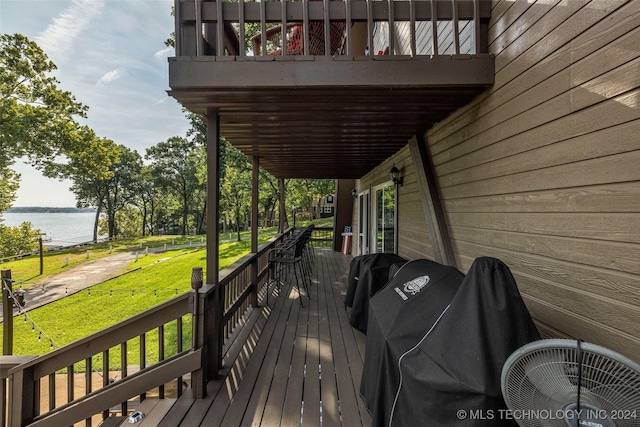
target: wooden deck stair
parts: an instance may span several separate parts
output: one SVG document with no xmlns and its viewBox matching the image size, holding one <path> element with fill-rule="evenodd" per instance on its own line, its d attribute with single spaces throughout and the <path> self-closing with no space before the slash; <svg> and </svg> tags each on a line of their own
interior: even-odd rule
<svg viewBox="0 0 640 427">
<path fill-rule="evenodd" d="M 370 426 L 370 417 L 359 396 L 359 386 L 364 356 L 365 336 L 350 327 L 343 303 L 350 257 L 330 250 L 316 249 L 317 259 L 313 274 L 310 300 L 304 299 L 304 308 L 300 305 L 295 288 L 288 284 L 279 289 L 271 289 L 276 298 L 269 298 L 270 305 L 261 307 L 247 316 L 245 326 L 229 340 L 223 368 L 218 379 L 209 383 L 207 398 L 193 399 L 190 388 L 176 402 L 158 425 L 167 427 L 204 425 L 229 427 L 245 425 L 265 426 L 292 425 L 317 426 Z"/>
</svg>

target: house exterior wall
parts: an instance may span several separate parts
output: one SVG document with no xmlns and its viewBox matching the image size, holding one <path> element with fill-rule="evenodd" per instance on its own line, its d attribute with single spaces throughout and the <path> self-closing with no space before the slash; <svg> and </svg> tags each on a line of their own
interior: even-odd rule
<svg viewBox="0 0 640 427">
<path fill-rule="evenodd" d="M 637 361 L 640 353 L 640 175 L 640 11 L 640 2 L 616 0 L 524 1 L 502 0 L 493 2 L 489 39 L 491 52 L 495 55 L 495 86 L 429 130 L 425 137 L 438 183 L 458 268 L 465 272 L 477 256 L 499 257 L 512 269 L 525 302 L 544 335 L 580 338 L 613 349 Z M 357 182 L 361 189 L 386 176 L 392 164 L 401 165 L 405 181 L 399 192 L 399 253 L 410 258 L 433 258 L 424 213 L 421 209 L 408 147 L 404 149 Z"/>
<path fill-rule="evenodd" d="M 450 21 L 441 21 L 437 23 L 438 54 L 455 54 L 454 31 L 454 24 Z M 432 48 L 433 42 L 431 22 L 420 21 L 416 23 L 416 50 L 418 55 L 423 55 L 434 54 Z M 410 25 L 409 22 L 399 22 L 394 24 L 396 38 L 394 41 L 396 55 L 411 55 Z M 460 54 L 467 54 L 474 53 L 475 48 L 472 40 L 473 23 L 470 21 L 461 21 L 458 27 L 460 47 Z M 379 23 L 375 25 L 374 36 L 374 48 L 370 53 L 375 55 L 389 46 L 389 27 L 388 23 Z"/>
</svg>

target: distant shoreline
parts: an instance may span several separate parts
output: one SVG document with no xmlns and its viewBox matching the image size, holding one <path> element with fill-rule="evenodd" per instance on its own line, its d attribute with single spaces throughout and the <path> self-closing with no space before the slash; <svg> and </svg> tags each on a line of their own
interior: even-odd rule
<svg viewBox="0 0 640 427">
<path fill-rule="evenodd" d="M 95 213 L 97 209 L 93 208 L 86 208 L 64 207 L 13 207 L 4 212 L 6 213 Z"/>
</svg>

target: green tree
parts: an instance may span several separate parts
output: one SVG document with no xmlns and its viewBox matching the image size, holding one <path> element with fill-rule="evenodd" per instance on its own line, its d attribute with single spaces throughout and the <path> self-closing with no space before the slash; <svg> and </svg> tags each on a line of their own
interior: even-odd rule
<svg viewBox="0 0 640 427">
<path fill-rule="evenodd" d="M 74 119 L 86 116 L 87 107 L 78 102 L 71 93 L 58 88 L 59 81 L 50 74 L 57 68 L 40 47 L 23 35 L 17 34 L 12 35 L 4 34 L 0 36 L 0 169 L 8 168 L 19 158 L 25 157 L 33 165 L 44 170 L 50 176 L 56 173 L 61 157 L 67 159 L 84 152 L 83 140 L 77 132 L 79 126 Z"/>
<path fill-rule="evenodd" d="M 75 173 L 70 175 L 74 182 L 71 189 L 76 196 L 78 207 L 87 207 L 92 206 L 97 208 L 94 232 L 94 239 L 97 239 L 98 222 L 102 214 L 106 216 L 106 229 L 109 239 L 118 236 L 117 219 L 116 215 L 118 211 L 126 207 L 136 192 L 135 183 L 142 167 L 142 158 L 137 152 L 122 145 L 116 146 L 111 140 L 101 139 L 102 143 L 109 148 L 108 153 L 117 153 L 117 158 L 111 165 L 108 172 L 92 174 L 82 168 L 78 168 Z"/>
<path fill-rule="evenodd" d="M 335 180 L 327 179 L 290 179 L 287 184 L 287 201 L 292 205 L 304 208 L 309 212 L 310 220 L 313 219 L 313 202 L 317 201 L 319 207 L 322 197 L 335 193 Z"/>
<path fill-rule="evenodd" d="M 118 238 L 132 238 L 139 237 L 141 233 L 140 223 L 142 222 L 142 216 L 139 210 L 135 206 L 127 204 L 125 205 L 115 213 L 115 224 L 117 224 L 117 234 Z M 100 231 L 104 234 L 108 233 L 110 224 L 107 216 L 103 216 L 100 220 Z"/>
<path fill-rule="evenodd" d="M 0 256 L 5 257 L 29 253 L 38 247 L 37 239 L 40 235 L 40 230 L 32 228 L 31 222 L 23 222 L 20 226 L 14 227 L 8 227 L 0 224 Z"/>
<path fill-rule="evenodd" d="M 259 207 L 261 211 L 263 219 L 263 227 L 273 226 L 269 222 L 275 218 L 276 209 L 280 195 L 278 180 L 270 174 L 261 168 L 259 172 Z"/>
<path fill-rule="evenodd" d="M 10 208 L 16 197 L 16 192 L 19 186 L 19 174 L 8 168 L 4 168 L 0 167 L 0 213 L 5 211 Z M 0 224 L 2 220 L 0 216 Z"/>
<path fill-rule="evenodd" d="M 71 190 L 75 195 L 78 207 L 96 207 L 96 214 L 94 224 L 93 239 L 98 240 L 99 220 L 103 212 L 108 205 L 107 201 L 110 195 L 111 187 L 111 181 L 114 176 L 114 165 L 120 162 L 122 151 L 126 147 L 118 146 L 112 141 L 104 138 L 90 137 L 94 133 L 88 130 L 86 137 L 91 139 L 92 149 L 85 155 L 94 160 L 87 160 L 83 157 L 76 157 L 64 167 L 64 176 L 72 180 Z M 100 164 L 100 168 L 94 168 L 93 164 Z"/>
<path fill-rule="evenodd" d="M 117 218 L 117 213 L 128 206 L 130 201 L 135 193 L 135 179 L 139 177 L 142 166 L 142 158 L 139 153 L 120 144 L 120 154 L 118 162 L 113 165 L 112 169 L 113 173 L 110 179 L 105 180 L 106 188 L 106 196 L 104 200 L 105 213 L 107 217 L 108 233 L 109 239 L 121 235 L 118 225 Z"/>
<path fill-rule="evenodd" d="M 139 211 L 141 222 L 141 232 L 142 236 L 151 235 L 155 234 L 156 230 L 154 226 L 156 212 L 157 202 L 161 196 L 160 190 L 153 175 L 153 171 L 151 167 L 147 165 L 142 165 L 137 175 L 131 184 L 131 196 L 129 200 Z"/>
<path fill-rule="evenodd" d="M 38 45 L 21 34 L 2 34 L 0 38 L 0 213 L 8 209 L 15 200 L 20 178 L 11 168 L 17 159 L 23 158 L 49 177 L 64 177 L 71 173 L 68 167 L 84 164 L 85 170 L 99 171 L 109 167 L 99 164 L 101 157 L 97 148 L 95 135 L 89 129 L 78 124 L 75 118 L 86 117 L 87 107 L 78 102 L 71 93 L 57 88 L 60 82 L 51 75 L 57 68 Z M 21 241 L 29 241 L 33 235 L 25 224 L 13 230 L 3 226 L 0 232 L 4 247 L 12 247 L 10 239 L 17 239 L 15 244 L 19 246 Z"/>
<path fill-rule="evenodd" d="M 236 227 L 237 237 L 237 241 L 241 241 L 241 226 L 245 219 L 250 207 L 251 193 L 251 168 L 246 168 L 238 167 L 234 165 L 228 165 L 226 170 L 225 177 L 221 184 L 221 208 L 233 221 Z"/>
<path fill-rule="evenodd" d="M 206 189 L 198 178 L 198 164 L 202 164 L 202 159 L 205 155 L 205 150 L 184 138 L 176 136 L 147 149 L 145 157 L 150 162 L 159 185 L 180 200 L 182 216 L 181 234 L 186 236 L 190 212 L 192 208 L 191 204 L 198 194 Z"/>
</svg>

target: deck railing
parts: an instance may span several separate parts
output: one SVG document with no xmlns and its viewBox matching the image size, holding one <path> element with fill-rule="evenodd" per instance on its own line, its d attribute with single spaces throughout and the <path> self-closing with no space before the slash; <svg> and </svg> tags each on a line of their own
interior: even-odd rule
<svg viewBox="0 0 640 427">
<path fill-rule="evenodd" d="M 180 395 L 190 375 L 194 394 L 204 393 L 206 382 L 217 375 L 217 367 L 209 364 L 211 354 L 222 355 L 226 337 L 242 323 L 245 315 L 252 308 L 257 306 L 257 297 L 268 280 L 269 266 L 268 254 L 270 249 L 291 231 L 287 231 L 264 244 L 256 253 L 250 254 L 220 272 L 219 284 L 195 289 L 90 336 L 17 366 L 9 370 L 9 426 L 56 426 L 72 425 L 83 420 L 87 426 L 114 413 L 125 415 L 132 410 L 135 404 L 145 399 L 151 391 L 160 399 L 169 394 Z M 79 381 L 84 383 L 84 391 L 79 396 L 76 385 Z M 62 389 L 67 391 L 63 397 L 56 391 Z M 130 356 L 134 347 L 138 355 Z"/>
<path fill-rule="evenodd" d="M 490 17 L 491 2 L 484 0 L 361 0 L 243 1 L 175 0 L 176 56 L 236 56 L 242 58 L 249 56 L 326 55 L 366 55 L 365 49 L 373 56 L 378 54 L 415 56 L 487 53 L 486 31 Z M 341 34 L 340 46 L 337 50 L 333 38 L 338 27 Z M 320 49 L 314 49 L 314 36 L 320 40 Z M 299 49 L 291 48 L 295 44 Z"/>
<path fill-rule="evenodd" d="M 333 247 L 334 243 L 334 232 L 333 227 L 314 227 L 312 231 L 311 240 L 311 244 L 316 247 Z"/>
<path fill-rule="evenodd" d="M 92 417 L 102 412 L 102 419 L 114 411 L 127 414 L 131 398 L 144 399 L 148 391 L 158 387 L 159 398 L 164 397 L 165 384 L 173 380 L 177 382 L 177 394 L 182 393 L 182 376 L 190 372 L 199 359 L 199 353 L 191 349 L 190 343 L 185 344 L 189 335 L 186 328 L 189 323 L 189 294 L 184 294 L 108 328 L 18 366 L 9 372 L 10 384 L 9 401 L 10 413 L 9 426 L 56 426 L 71 425 L 84 419 L 87 425 L 91 427 Z M 81 396 L 76 396 L 78 380 L 84 384 L 84 391 Z M 57 391 L 62 389 L 67 391 L 62 397 Z M 136 355 L 131 354 L 134 347 L 138 350 Z M 112 359 L 120 357 L 118 363 Z"/>
</svg>

